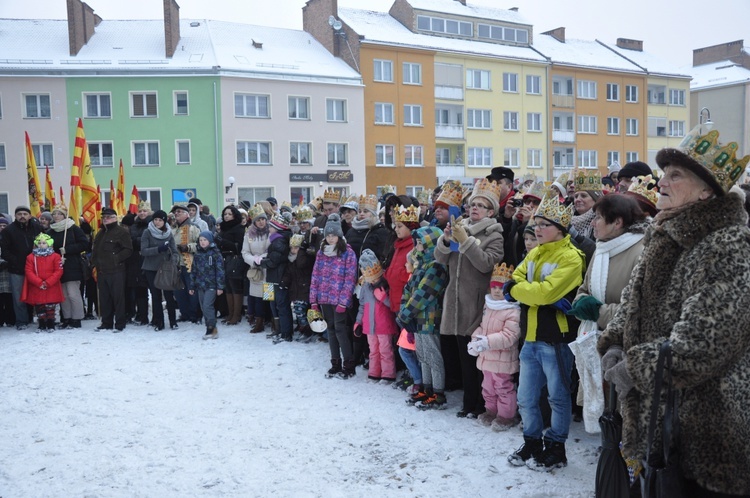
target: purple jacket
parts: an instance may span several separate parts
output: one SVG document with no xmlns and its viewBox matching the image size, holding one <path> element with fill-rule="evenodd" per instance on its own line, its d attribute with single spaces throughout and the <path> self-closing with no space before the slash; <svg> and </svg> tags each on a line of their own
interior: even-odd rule
<svg viewBox="0 0 750 498">
<path fill-rule="evenodd" d="M 357 262 L 356 255 L 348 244 L 346 252 L 340 256 L 328 257 L 321 249 L 317 254 L 312 276 L 312 280 L 310 288 L 310 304 L 326 304 L 335 306 L 342 305 L 348 308 L 352 303 L 352 298 L 357 276 Z"/>
</svg>

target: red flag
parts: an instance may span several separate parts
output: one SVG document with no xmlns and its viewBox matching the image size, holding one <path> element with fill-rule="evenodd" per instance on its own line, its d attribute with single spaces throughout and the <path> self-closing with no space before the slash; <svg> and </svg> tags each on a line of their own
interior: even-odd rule
<svg viewBox="0 0 750 498">
<path fill-rule="evenodd" d="M 101 190 L 99 185 L 97 183 L 96 187 L 97 195 L 95 203 L 95 210 L 97 214 L 96 225 L 97 231 L 101 226 L 101 221 L 102 199 Z"/>
<path fill-rule="evenodd" d="M 64 205 L 65 204 L 63 190 L 62 186 L 60 186 L 59 189 L 60 199 L 60 203 Z"/>
<path fill-rule="evenodd" d="M 135 185 L 133 185 L 130 198 L 128 211 L 133 214 L 137 214 L 138 210 L 139 198 L 139 194 L 137 189 Z"/>
<path fill-rule="evenodd" d="M 117 211 L 117 190 L 115 189 L 114 182 L 113 180 L 110 180 L 110 192 L 109 207 L 114 210 Z"/>
</svg>

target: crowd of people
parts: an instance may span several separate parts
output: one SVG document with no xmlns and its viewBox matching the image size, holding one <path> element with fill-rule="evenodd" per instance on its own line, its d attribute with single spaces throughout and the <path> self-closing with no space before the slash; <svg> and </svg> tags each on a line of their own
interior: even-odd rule
<svg viewBox="0 0 750 498">
<path fill-rule="evenodd" d="M 611 383 L 618 393 L 624 424 L 622 451 L 636 475 L 647 450 L 647 428 L 660 346 L 669 339 L 674 359 L 670 374 L 681 395 L 681 471 L 700 497 L 750 495 L 749 467 L 750 403 L 750 234 L 744 190 L 734 186 L 750 158 L 735 158 L 736 144 L 721 145 L 716 130 L 704 135 L 694 129 L 679 148 L 662 149 L 657 156 L 659 178 L 646 163 L 632 162 L 602 178 L 597 170 L 577 169 L 548 183 L 499 166 L 469 189 L 453 180 L 413 197 L 386 190 L 380 195 L 341 196 L 331 189 L 308 204 L 293 207 L 272 197 L 255 204 L 226 205 L 216 221 L 199 200 L 153 212 L 147 201 L 121 220 L 109 207 L 102 210 L 102 226 L 91 239 L 90 227 L 73 223 L 62 204 L 35 220 L 26 206 L 16 208 L 13 222 L 0 216 L 0 324 L 23 330 L 32 323 L 32 305 L 40 331 L 79 327 L 95 310 L 102 320 L 96 330 L 123 331 L 128 324 L 177 329 L 181 321 L 205 324 L 204 340 L 218 338 L 218 325 L 264 333 L 276 343 L 326 341 L 331 354 L 327 378 L 349 379 L 364 366 L 368 381 L 406 389 L 407 402 L 422 410 L 446 408 L 446 389 L 464 391 L 458 417 L 474 419 L 498 432 L 522 423 L 523 444 L 507 458 L 510 464 L 545 471 L 566 466 L 565 445 L 572 419 L 581 417 L 592 432 L 604 406 L 604 385 Z"/>
</svg>

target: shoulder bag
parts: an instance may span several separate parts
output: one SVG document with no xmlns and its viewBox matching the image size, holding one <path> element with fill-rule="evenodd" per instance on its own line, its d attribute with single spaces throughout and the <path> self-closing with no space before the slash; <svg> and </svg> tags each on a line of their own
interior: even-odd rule
<svg viewBox="0 0 750 498">
<path fill-rule="evenodd" d="M 172 262 L 171 256 L 161 263 L 156 273 L 154 280 L 154 286 L 162 290 L 169 291 L 180 290 L 184 289 L 184 285 L 182 281 L 179 267 Z"/>
</svg>

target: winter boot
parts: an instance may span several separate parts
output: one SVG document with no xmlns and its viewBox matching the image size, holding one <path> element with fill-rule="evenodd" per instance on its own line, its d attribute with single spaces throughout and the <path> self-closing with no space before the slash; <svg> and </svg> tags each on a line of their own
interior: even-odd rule
<svg viewBox="0 0 750 498">
<path fill-rule="evenodd" d="M 261 317 L 257 317 L 256 316 L 254 325 L 250 332 L 251 333 L 260 333 L 264 331 L 264 319 Z"/>
<path fill-rule="evenodd" d="M 44 319 L 38 319 L 38 327 L 37 331 L 47 330 L 47 321 Z"/>
<path fill-rule="evenodd" d="M 429 409 L 441 410 L 446 408 L 447 401 L 444 392 L 435 392 L 426 399 L 416 403 L 415 406 L 421 410 L 431 410 Z"/>
<path fill-rule="evenodd" d="M 55 321 L 54 319 L 48 319 L 47 321 L 46 319 L 47 327 L 47 332 L 52 333 L 55 329 L 56 326 Z"/>
<path fill-rule="evenodd" d="M 204 340 L 209 339 L 216 339 L 218 336 L 218 331 L 216 327 L 214 326 L 208 326 L 207 325 L 205 334 L 203 337 Z"/>
<path fill-rule="evenodd" d="M 281 335 L 280 319 L 278 318 L 273 318 L 272 322 L 272 332 L 268 334 L 267 333 L 267 338 L 274 338 Z"/>
<path fill-rule="evenodd" d="M 63 329 L 74 328 L 69 323 L 73 320 L 65 319 L 63 318 L 57 326 L 58 329 Z"/>
<path fill-rule="evenodd" d="M 530 469 L 544 472 L 548 472 L 553 469 L 565 467 L 567 464 L 567 460 L 565 452 L 565 443 L 557 442 L 546 439 L 544 441 L 544 451 L 538 456 L 526 461 L 526 464 Z"/>
<path fill-rule="evenodd" d="M 81 322 L 81 320 L 70 319 L 68 323 L 68 328 L 80 328 L 82 327 Z"/>
<path fill-rule="evenodd" d="M 508 457 L 509 463 L 515 466 L 521 466 L 525 465 L 527 461 L 530 461 L 535 459 L 542 455 L 544 448 L 542 439 L 537 439 L 525 436 L 524 437 L 524 444 Z"/>
<path fill-rule="evenodd" d="M 417 392 L 413 395 L 407 398 L 406 403 L 411 405 L 415 405 L 415 404 L 425 400 L 433 394 L 431 386 L 422 385 L 418 387 Z"/>
<path fill-rule="evenodd" d="M 224 318 L 221 322 L 223 324 L 235 325 L 237 322 L 229 323 L 232 321 L 234 314 L 234 307 L 235 303 L 233 297 L 234 299 L 234 294 L 226 294 L 227 309 L 228 309 L 227 313 Z"/>
<path fill-rule="evenodd" d="M 241 323 L 242 319 L 242 311 L 243 298 L 242 294 L 233 294 L 228 297 L 233 299 L 234 303 L 234 312 L 232 316 L 229 321 L 229 324 L 232 325 Z"/>
<path fill-rule="evenodd" d="M 341 359 L 331 359 L 332 366 L 325 375 L 326 378 L 331 378 L 335 377 L 338 373 L 342 372 L 342 363 Z"/>
<path fill-rule="evenodd" d="M 352 360 L 344 360 L 343 367 L 342 371 L 337 374 L 338 378 L 343 380 L 347 379 L 356 375 L 356 371 L 355 360 L 351 359 Z"/>
</svg>

